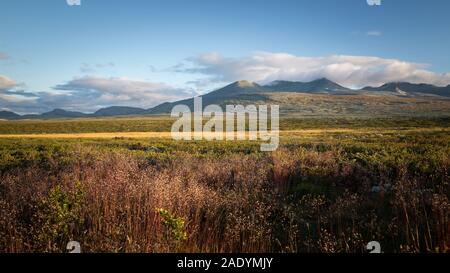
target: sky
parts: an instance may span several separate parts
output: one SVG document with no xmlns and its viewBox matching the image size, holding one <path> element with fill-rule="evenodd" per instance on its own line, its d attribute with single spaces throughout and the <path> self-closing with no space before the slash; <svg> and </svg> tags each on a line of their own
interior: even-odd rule
<svg viewBox="0 0 450 273">
<path fill-rule="evenodd" d="M 308 81 L 325 77 L 348 87 L 378 86 L 391 81 L 406 81 L 446 86 L 450 84 L 450 0 L 381 0 L 381 6 L 371 6 L 364 0 L 110 0 L 81 0 L 80 6 L 69 6 L 66 0 L 0 0 L 0 109 L 20 113 L 41 113 L 57 108 L 89 112 L 113 105 L 149 108 L 167 101 L 174 101 L 208 92 L 237 80 L 250 80 L 264 85 L 276 80 Z"/>
</svg>

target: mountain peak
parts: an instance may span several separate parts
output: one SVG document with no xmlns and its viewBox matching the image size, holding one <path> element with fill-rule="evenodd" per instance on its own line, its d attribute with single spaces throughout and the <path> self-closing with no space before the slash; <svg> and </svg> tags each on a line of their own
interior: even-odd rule
<svg viewBox="0 0 450 273">
<path fill-rule="evenodd" d="M 350 90 L 326 78 L 321 78 L 310 82 L 299 82 L 281 81 L 277 81 L 273 82 L 267 86 L 269 88 L 277 90 L 275 91 L 294 92 L 307 92 L 314 93 L 327 92 L 325 93 L 332 92 L 346 92 Z"/>
<path fill-rule="evenodd" d="M 337 83 L 325 77 L 321 78 L 308 82 L 312 84 L 331 85 L 338 85 Z"/>
<path fill-rule="evenodd" d="M 43 113 L 46 114 L 60 114 L 67 113 L 67 111 L 59 108 L 57 108 L 49 112 Z"/>
<path fill-rule="evenodd" d="M 257 87 L 258 85 L 256 83 L 245 80 L 241 80 L 236 82 L 235 81 L 234 85 L 240 88 L 248 88 Z"/>
<path fill-rule="evenodd" d="M 145 110 L 140 108 L 124 106 L 112 106 L 104 108 L 103 108 L 96 111 L 93 115 L 98 116 L 115 116 L 132 115 L 136 115 L 145 113 Z"/>
<path fill-rule="evenodd" d="M 44 113 L 40 116 L 47 118 L 54 118 L 67 117 L 69 118 L 82 117 L 86 116 L 86 114 L 79 112 L 66 111 L 66 110 L 57 108 L 49 112 Z"/>
<path fill-rule="evenodd" d="M 59 108 L 55 108 L 57 109 L 52 109 L 54 110 L 49 113 L 66 113 L 67 111 L 63 109 Z"/>
<path fill-rule="evenodd" d="M 334 83 L 334 82 L 325 77 L 321 78 L 318 79 L 311 82 L 321 82 L 330 83 Z"/>
</svg>

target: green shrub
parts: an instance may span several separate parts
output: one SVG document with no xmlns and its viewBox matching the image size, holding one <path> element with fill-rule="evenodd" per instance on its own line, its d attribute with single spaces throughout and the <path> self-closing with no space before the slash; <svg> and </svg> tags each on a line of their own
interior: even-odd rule
<svg viewBox="0 0 450 273">
<path fill-rule="evenodd" d="M 172 214 L 168 211 L 164 209 L 159 209 L 157 210 L 162 220 L 162 222 L 165 227 L 170 238 L 176 242 L 174 243 L 179 243 L 187 240 L 188 236 L 186 231 L 185 230 L 185 220 L 176 216 Z"/>
<path fill-rule="evenodd" d="M 56 186 L 50 189 L 48 196 L 39 202 L 37 206 L 37 212 L 35 215 L 33 223 L 36 228 L 34 234 L 35 240 L 39 247 L 39 251 L 48 252 L 61 252 L 65 251 L 65 246 L 70 240 L 75 228 L 83 223 L 83 220 L 80 213 L 83 205 L 83 198 L 84 194 L 80 183 L 76 182 L 74 192 L 67 192 L 59 185 Z"/>
</svg>

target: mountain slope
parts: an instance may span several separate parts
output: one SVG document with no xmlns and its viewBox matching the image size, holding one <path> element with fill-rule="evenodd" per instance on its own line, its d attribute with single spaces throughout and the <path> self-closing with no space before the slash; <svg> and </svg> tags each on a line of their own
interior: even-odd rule
<svg viewBox="0 0 450 273">
<path fill-rule="evenodd" d="M 314 93 L 327 93 L 344 92 L 348 92 L 352 90 L 342 86 L 336 83 L 325 78 L 324 78 L 309 82 L 302 82 L 280 81 L 276 81 L 269 85 L 265 86 L 267 88 L 279 92 L 293 92 Z"/>
<path fill-rule="evenodd" d="M 262 86 L 252 82 L 246 81 L 238 81 L 202 96 L 203 105 L 217 104 L 223 107 L 227 104 L 246 104 L 261 103 L 269 101 L 268 94 L 271 93 L 290 92 L 301 93 L 322 93 L 329 94 L 348 93 L 353 91 L 325 78 L 323 78 L 310 82 L 300 82 L 278 81 L 274 82 L 270 85 Z M 154 114 L 169 113 L 174 106 L 180 104 L 189 106 L 192 110 L 193 106 L 193 98 L 172 103 L 165 103 L 148 110 L 147 113 Z"/>
<path fill-rule="evenodd" d="M 428 84 L 416 84 L 405 82 L 394 82 L 388 83 L 383 85 L 379 87 L 366 87 L 362 90 L 369 91 L 378 91 L 399 92 L 400 91 L 408 93 L 414 93 L 429 94 L 450 97 L 450 85 L 445 87 L 439 87 L 434 85 Z"/>
<path fill-rule="evenodd" d="M 371 113 L 376 114 L 393 114 L 398 115 L 404 113 L 409 115 L 415 112 L 427 114 L 435 112 L 442 113 L 450 111 L 450 100 L 440 97 L 433 98 L 422 95 L 427 94 L 434 94 L 442 96 L 447 96 L 446 89 L 424 84 L 416 85 L 407 83 L 401 84 L 387 84 L 378 88 L 366 88 L 362 90 L 353 90 L 342 86 L 325 78 L 309 82 L 299 82 L 277 81 L 265 86 L 245 81 L 239 81 L 202 96 L 203 107 L 214 103 L 223 107 L 228 104 L 279 104 L 283 113 L 310 115 L 324 114 L 328 115 L 363 114 Z M 171 103 L 165 103 L 148 110 L 148 113 L 155 114 L 170 113 L 174 106 L 180 104 L 193 108 L 193 98 Z M 416 96 L 409 96 L 409 92 L 414 92 Z"/>
<path fill-rule="evenodd" d="M 61 109 L 55 109 L 55 110 L 41 114 L 41 115 L 38 116 L 41 118 L 74 118 L 85 117 L 88 115 L 80 112 L 76 112 L 68 111 Z"/>
<path fill-rule="evenodd" d="M 259 101 L 266 101 L 267 99 L 264 94 L 271 91 L 270 90 L 255 83 L 244 81 L 238 81 L 231 84 L 202 96 L 201 95 L 203 106 L 214 104 L 219 105 L 223 107 L 228 104 L 244 104 L 253 103 Z M 170 113 L 172 109 L 175 105 L 186 105 L 193 110 L 194 98 L 183 100 L 171 103 L 164 103 L 148 110 L 147 113 L 152 114 Z"/>
</svg>

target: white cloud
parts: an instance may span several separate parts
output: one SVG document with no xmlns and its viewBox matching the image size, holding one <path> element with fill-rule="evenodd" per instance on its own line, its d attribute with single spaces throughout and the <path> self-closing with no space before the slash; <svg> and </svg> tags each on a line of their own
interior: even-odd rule
<svg viewBox="0 0 450 273">
<path fill-rule="evenodd" d="M 149 108 L 168 101 L 174 101 L 195 96 L 196 94 L 192 92 L 187 92 L 181 89 L 173 87 L 163 83 L 134 80 L 126 78 L 108 78 L 89 76 L 74 79 L 68 82 L 55 86 L 53 91 L 49 92 L 28 92 L 17 89 L 17 85 L 15 81 L 4 76 L 0 76 L 0 108 L 7 109 L 11 109 L 19 113 L 40 113 L 52 110 L 56 108 L 62 108 L 66 110 L 87 112 L 86 113 L 94 112 L 100 108 L 112 106 L 127 106 Z"/>
<path fill-rule="evenodd" d="M 0 75 L 0 90 L 8 90 L 16 86 L 18 84 L 15 81 L 5 76 Z"/>
<path fill-rule="evenodd" d="M 27 112 L 31 110 L 34 106 L 38 98 L 35 94 L 26 92 L 22 90 L 18 90 L 19 84 L 14 80 L 6 76 L 0 75 L 0 109 L 6 109 L 21 112 Z"/>
<path fill-rule="evenodd" d="M 162 83 L 134 80 L 126 78 L 108 78 L 92 76 L 85 76 L 87 77 L 77 78 L 66 83 L 54 87 L 55 90 L 64 91 L 68 91 L 67 94 L 60 94 L 56 95 L 59 101 L 63 98 L 67 97 L 74 101 L 77 106 L 86 109 L 95 110 L 95 108 L 105 107 L 114 105 L 129 106 L 148 108 L 167 101 L 174 101 L 194 96 L 196 94 Z"/>
<path fill-rule="evenodd" d="M 20 94 L 4 93 L 0 93 L 0 100 L 3 100 L 9 103 L 27 103 L 35 101 L 38 98 L 36 97 L 24 96 Z"/>
<path fill-rule="evenodd" d="M 249 56 L 238 58 L 228 58 L 216 53 L 209 53 L 188 59 L 188 63 L 182 67 L 178 67 L 176 71 L 205 75 L 210 83 L 229 82 L 245 79 L 265 84 L 275 80 L 309 81 L 324 77 L 349 87 L 362 87 L 367 85 L 378 86 L 388 82 L 405 81 L 416 83 L 428 83 L 443 86 L 450 84 L 450 73 L 440 74 L 427 70 L 428 65 L 409 62 L 396 59 L 389 59 L 367 56 L 334 55 L 323 57 L 311 57 L 297 56 L 285 53 L 255 52 Z M 204 78 L 198 80 L 205 82 Z"/>
</svg>

